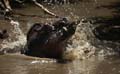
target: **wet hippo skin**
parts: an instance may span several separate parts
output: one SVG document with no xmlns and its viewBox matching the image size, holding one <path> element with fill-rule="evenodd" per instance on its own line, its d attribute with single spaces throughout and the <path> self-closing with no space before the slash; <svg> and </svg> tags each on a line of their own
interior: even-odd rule
<svg viewBox="0 0 120 74">
<path fill-rule="evenodd" d="M 40 57 L 53 58 L 58 59 L 62 59 L 62 56 L 65 50 L 66 44 L 67 44 L 67 40 L 75 33 L 76 27 L 77 26 L 76 22 L 70 22 L 65 18 L 62 19 L 57 21 L 52 24 L 53 25 L 47 24 L 35 23 L 31 28 L 27 34 L 27 49 L 25 49 L 24 54 L 32 56 Z"/>
</svg>

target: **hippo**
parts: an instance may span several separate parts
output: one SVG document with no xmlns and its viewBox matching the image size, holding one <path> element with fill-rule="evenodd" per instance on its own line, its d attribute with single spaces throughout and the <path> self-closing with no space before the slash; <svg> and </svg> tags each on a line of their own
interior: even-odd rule
<svg viewBox="0 0 120 74">
<path fill-rule="evenodd" d="M 47 58 L 62 59 L 63 55 L 66 50 L 65 48 L 67 44 L 67 42 L 69 39 L 75 32 L 77 25 L 77 23 L 75 22 L 70 22 L 65 18 L 63 18 L 59 20 L 51 24 L 51 25 L 49 24 L 35 23 L 30 29 L 27 34 L 27 45 L 26 43 L 27 48 L 24 50 L 24 54 L 29 55 L 27 56 L 31 56 Z"/>
<path fill-rule="evenodd" d="M 5 39 L 9 37 L 8 33 L 6 29 L 2 30 L 0 32 L 0 39 Z"/>
</svg>

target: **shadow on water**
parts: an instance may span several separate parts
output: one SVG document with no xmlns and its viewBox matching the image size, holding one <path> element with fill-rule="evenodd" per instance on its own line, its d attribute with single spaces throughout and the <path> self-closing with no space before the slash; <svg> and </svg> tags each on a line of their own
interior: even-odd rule
<svg viewBox="0 0 120 74">
<path fill-rule="evenodd" d="M 119 36 L 120 30 L 120 13 L 119 15 L 120 11 L 120 2 L 113 2 L 108 5 L 103 5 L 96 7 L 99 9 L 104 9 L 102 8 L 108 9 L 112 9 L 112 16 L 107 16 L 97 17 L 93 17 L 93 20 L 96 20 L 92 23 L 95 25 L 96 25 L 96 27 L 94 31 L 97 38 L 101 39 L 102 40 L 115 41 L 119 42 L 120 41 L 119 37 L 120 39 L 120 34 Z"/>
</svg>

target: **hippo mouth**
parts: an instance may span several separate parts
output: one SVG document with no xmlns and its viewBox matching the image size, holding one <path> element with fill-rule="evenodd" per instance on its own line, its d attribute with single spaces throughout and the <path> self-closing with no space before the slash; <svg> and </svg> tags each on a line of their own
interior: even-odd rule
<svg viewBox="0 0 120 74">
<path fill-rule="evenodd" d="M 62 19 L 55 22 L 51 25 L 50 24 L 46 24 L 36 23 L 32 26 L 27 34 L 27 49 L 24 49 L 24 54 L 31 56 L 42 57 L 49 58 L 62 59 L 63 53 L 64 53 L 66 49 L 65 50 L 67 43 L 67 42 L 72 35 L 74 35 L 77 25 L 77 23 L 75 22 L 70 22 L 65 18 Z"/>
</svg>

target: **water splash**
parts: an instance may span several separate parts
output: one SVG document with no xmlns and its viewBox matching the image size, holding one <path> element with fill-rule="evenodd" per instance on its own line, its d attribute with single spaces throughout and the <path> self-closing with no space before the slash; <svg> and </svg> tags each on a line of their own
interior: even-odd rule
<svg viewBox="0 0 120 74">
<path fill-rule="evenodd" d="M 17 39 L 14 41 L 10 40 L 12 39 L 6 40 L 4 40 L 1 45 L 2 47 L 1 51 L 4 51 L 4 53 L 11 52 L 15 52 L 20 51 L 21 48 L 25 45 L 26 41 L 26 37 L 20 28 L 20 23 L 17 21 L 11 20 L 10 23 L 14 28 L 13 27 L 12 33 L 16 36 L 13 36 Z"/>
<path fill-rule="evenodd" d="M 92 56 L 102 56 L 104 57 L 110 55 L 115 55 L 116 53 L 113 48 L 106 46 L 108 45 L 106 44 L 110 42 L 105 43 L 105 42 L 100 41 L 95 37 L 93 33 L 94 25 L 90 23 L 91 22 L 86 20 L 88 19 L 82 19 L 78 26 L 77 27 L 75 34 L 70 40 L 68 43 L 67 50 L 64 55 L 64 58 L 69 60 L 80 59 L 84 59 L 88 58 Z"/>
<path fill-rule="evenodd" d="M 85 59 L 95 55 L 96 54 L 100 56 L 104 56 L 103 57 L 107 55 L 112 55 L 117 53 L 113 52 L 113 49 L 99 44 L 98 42 L 97 44 L 97 40 L 94 35 L 92 31 L 94 29 L 93 24 L 92 24 L 84 18 L 85 19 L 82 19 L 77 27 L 76 31 L 74 36 L 70 39 L 66 48 L 67 50 L 63 56 L 64 56 L 64 59 L 72 60 L 79 59 Z M 14 27 L 12 31 L 13 35 L 14 34 L 15 39 L 13 42 L 11 39 L 7 40 L 4 40 L 1 45 L 2 47 L 1 51 L 5 53 L 12 52 L 20 51 L 21 47 L 22 49 L 26 43 L 26 37 L 20 28 L 20 23 L 17 21 L 10 20 L 12 21 L 10 22 L 13 27 Z M 27 29 L 29 27 L 31 27 L 31 23 L 28 23 L 27 25 Z M 34 63 L 35 62 L 36 64 L 36 61 L 34 61 L 30 63 Z M 104 42 L 104 45 L 108 44 Z"/>
<path fill-rule="evenodd" d="M 92 32 L 90 28 L 91 24 L 87 21 L 86 22 L 83 18 L 77 27 L 75 34 L 70 40 L 70 43 L 72 44 L 68 44 L 67 51 L 65 53 L 64 58 L 67 59 L 73 60 L 76 59 L 84 59 L 88 57 L 89 57 L 95 53 L 95 47 L 90 44 L 89 41 L 89 34 L 92 40 L 93 34 L 92 36 Z"/>
</svg>

